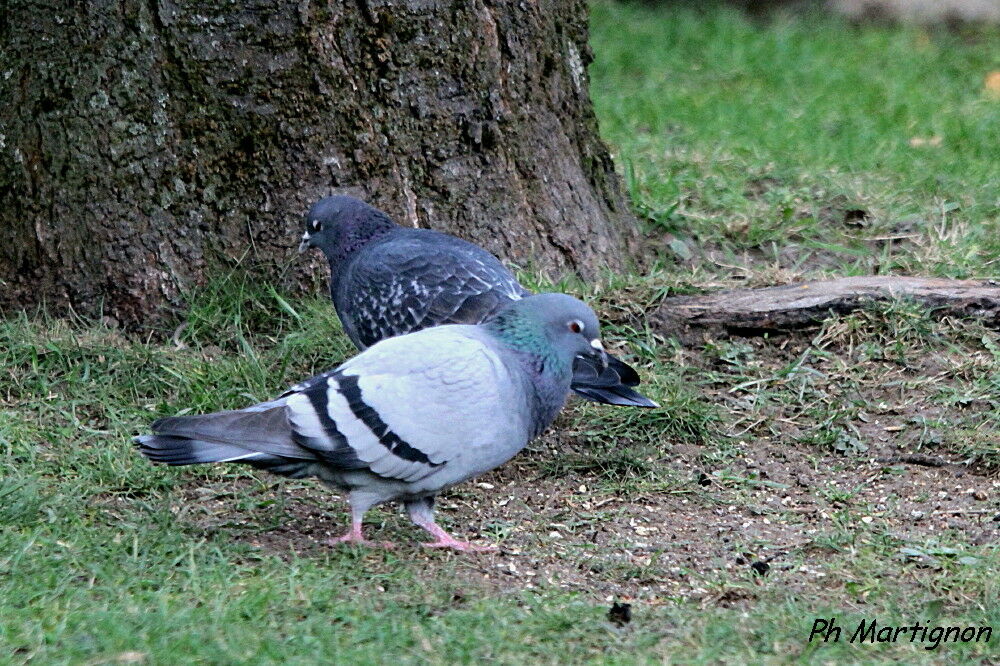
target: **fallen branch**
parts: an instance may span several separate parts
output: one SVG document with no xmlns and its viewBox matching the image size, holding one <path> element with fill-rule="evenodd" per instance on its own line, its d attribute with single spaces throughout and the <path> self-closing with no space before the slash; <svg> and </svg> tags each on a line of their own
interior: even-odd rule
<svg viewBox="0 0 1000 666">
<path fill-rule="evenodd" d="M 983 319 L 990 325 L 1000 327 L 1000 285 L 992 280 L 961 280 L 892 276 L 868 276 L 843 278 L 756 289 L 741 289 L 691 296 L 679 296 L 666 299 L 652 318 L 659 328 L 676 333 L 687 328 L 723 328 L 732 332 L 759 333 L 800 328 L 819 322 L 833 314 L 846 314 L 875 302 L 903 299 L 916 301 L 937 312 Z"/>
</svg>

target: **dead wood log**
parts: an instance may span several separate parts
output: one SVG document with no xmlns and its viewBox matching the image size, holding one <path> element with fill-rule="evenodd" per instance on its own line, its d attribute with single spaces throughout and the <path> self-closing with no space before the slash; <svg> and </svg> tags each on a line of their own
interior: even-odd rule
<svg viewBox="0 0 1000 666">
<path fill-rule="evenodd" d="M 671 297 L 664 301 L 653 317 L 654 325 L 661 330 L 676 334 L 694 328 L 714 328 L 742 334 L 757 334 L 796 329 L 815 324 L 834 314 L 845 314 L 874 303 L 898 299 L 914 300 L 937 312 L 982 319 L 992 326 L 1000 326 L 1000 284 L 992 280 L 957 280 L 933 278 L 890 276 L 861 276 L 809 282 L 767 288 L 729 290 L 699 295 Z"/>
</svg>

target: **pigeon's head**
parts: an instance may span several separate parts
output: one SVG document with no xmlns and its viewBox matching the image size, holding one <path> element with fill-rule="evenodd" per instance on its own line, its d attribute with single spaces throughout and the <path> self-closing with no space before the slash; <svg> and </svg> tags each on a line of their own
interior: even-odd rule
<svg viewBox="0 0 1000 666">
<path fill-rule="evenodd" d="M 503 341 L 515 349 L 545 356 L 554 356 L 565 369 L 571 367 L 575 357 L 581 356 L 596 359 L 602 370 L 607 366 L 607 356 L 600 338 L 600 329 L 598 320 L 593 310 L 580 300 L 566 294 L 548 293 L 532 296 L 516 301 L 486 324 Z"/>
<path fill-rule="evenodd" d="M 356 198 L 344 195 L 325 197 L 314 204 L 305 217 L 305 229 L 299 248 L 300 254 L 312 247 L 319 247 L 331 262 L 342 260 L 368 243 L 386 234 L 397 226 L 385 213 Z"/>
</svg>

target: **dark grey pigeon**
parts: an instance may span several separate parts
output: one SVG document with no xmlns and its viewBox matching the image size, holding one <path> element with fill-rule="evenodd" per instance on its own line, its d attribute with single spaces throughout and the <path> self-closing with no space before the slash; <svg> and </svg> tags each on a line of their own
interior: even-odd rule
<svg viewBox="0 0 1000 666">
<path fill-rule="evenodd" d="M 325 198 L 313 205 L 306 217 L 306 229 L 299 248 L 301 253 L 314 246 L 323 251 L 331 267 L 331 296 L 346 333 L 360 351 L 385 338 L 444 324 L 474 324 L 484 322 L 512 302 L 531 295 L 496 257 L 472 243 L 438 231 L 400 227 L 381 211 L 353 197 L 340 195 Z M 631 388 L 640 382 L 636 370 L 610 355 L 608 367 L 599 368 L 582 356 L 574 365 L 573 390 L 587 399 L 611 405 L 657 407 L 656 403 Z"/>
<path fill-rule="evenodd" d="M 219 462 L 243 463 L 291 478 L 314 477 L 348 494 L 353 524 L 346 534 L 328 543 L 367 542 L 362 535 L 362 516 L 373 504 L 401 500 L 413 521 L 437 539 L 427 546 L 471 550 L 491 549 L 456 540 L 435 523 L 433 512 L 434 497 L 443 490 L 494 468 L 509 460 L 553 421 L 569 394 L 574 359 L 582 355 L 600 368 L 606 361 L 595 313 L 579 300 L 563 294 L 544 294 L 520 299 L 482 325 L 443 325 L 383 340 L 335 369 L 295 386 L 276 399 L 236 411 L 161 419 L 152 424 L 153 434 L 135 438 L 142 454 L 156 462 L 174 465 Z"/>
</svg>

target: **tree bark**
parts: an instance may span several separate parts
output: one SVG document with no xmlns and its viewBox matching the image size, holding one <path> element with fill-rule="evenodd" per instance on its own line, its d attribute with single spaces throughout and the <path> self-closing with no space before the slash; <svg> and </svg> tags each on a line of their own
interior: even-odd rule
<svg viewBox="0 0 1000 666">
<path fill-rule="evenodd" d="M 637 232 L 607 150 L 599 138 L 588 94 L 586 1 L 526 2 L 515 0 L 433 2 L 426 0 L 317 2 L 309 0 L 135 0 L 79 2 L 10 0 L 0 23 L 0 265 L 0 307 L 14 308 L 43 302 L 60 309 L 107 313 L 130 325 L 145 323 L 222 267 L 240 262 L 271 278 L 303 282 L 316 275 L 316 259 L 290 266 L 307 205 L 324 195 L 341 191 L 366 198 L 404 224 L 437 228 L 481 244 L 506 259 L 592 275 L 602 266 L 622 267 L 637 248 Z"/>
<path fill-rule="evenodd" d="M 891 276 L 851 277 L 765 288 L 732 290 L 694 296 L 679 296 L 666 299 L 653 316 L 653 322 L 661 330 L 676 334 L 695 328 L 721 329 L 746 334 L 771 333 L 813 325 L 834 314 L 846 314 L 875 302 L 902 299 L 914 300 L 937 312 L 983 319 L 990 326 L 1000 326 L 1000 286 L 992 281 L 964 280 Z"/>
</svg>

